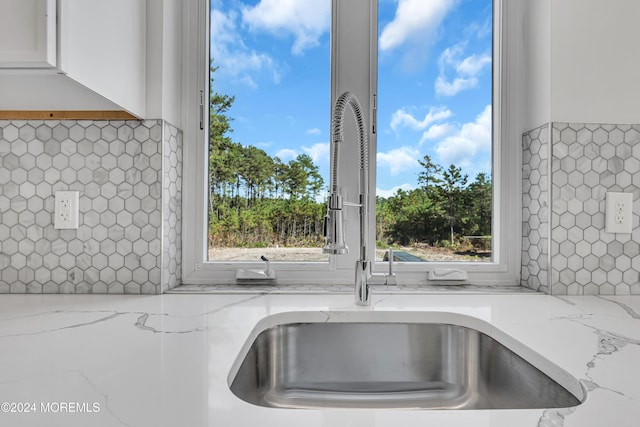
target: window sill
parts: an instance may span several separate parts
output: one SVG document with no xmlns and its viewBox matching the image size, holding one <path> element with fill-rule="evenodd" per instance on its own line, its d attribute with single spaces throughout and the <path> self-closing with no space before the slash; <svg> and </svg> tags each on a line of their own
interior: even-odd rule
<svg viewBox="0 0 640 427">
<path fill-rule="evenodd" d="M 299 285 L 251 285 L 222 284 L 218 285 L 181 285 L 167 292 L 169 294 L 210 294 L 221 293 L 252 294 L 347 294 L 354 292 L 353 285 L 315 285 L 311 284 Z M 394 287 L 386 286 L 373 288 L 374 293 L 383 295 L 404 294 L 539 294 L 533 290 L 517 285 L 475 285 L 471 284 L 457 285 L 406 285 L 402 284 Z"/>
</svg>

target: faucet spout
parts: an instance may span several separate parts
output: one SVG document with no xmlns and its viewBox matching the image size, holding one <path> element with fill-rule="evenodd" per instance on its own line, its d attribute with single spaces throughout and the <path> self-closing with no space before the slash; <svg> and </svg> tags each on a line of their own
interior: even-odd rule
<svg viewBox="0 0 640 427">
<path fill-rule="evenodd" d="M 361 199 L 366 199 L 368 192 L 368 147 L 366 123 L 362 109 L 356 95 L 350 92 L 345 92 L 337 99 L 333 109 L 331 126 L 332 154 L 330 195 L 328 201 L 328 210 L 324 220 L 324 227 L 325 245 L 322 252 L 335 255 L 346 254 L 349 250 L 344 240 L 343 205 L 342 197 L 339 193 L 338 183 L 340 150 L 344 139 L 343 125 L 347 106 L 351 107 L 358 129 L 360 156 L 360 187 Z M 360 258 L 364 259 L 365 255 L 361 244 Z"/>
<path fill-rule="evenodd" d="M 322 252 L 335 255 L 346 254 L 349 250 L 344 240 L 344 227 L 342 211 L 344 206 L 338 185 L 340 149 L 344 139 L 343 125 L 347 106 L 352 110 L 358 130 L 360 154 L 360 199 L 366 201 L 368 190 L 368 151 L 367 128 L 365 118 L 360 103 L 355 95 L 350 92 L 345 92 L 337 99 L 333 109 L 331 126 L 332 154 L 330 195 L 328 201 L 328 210 L 324 220 L 324 229 L 325 245 Z M 366 248 L 361 246 L 360 258 L 365 259 Z M 366 206 L 361 206 L 361 215 L 363 210 Z M 361 223 L 361 235 L 363 227 Z"/>
<path fill-rule="evenodd" d="M 345 92 L 337 99 L 333 109 L 331 134 L 332 144 L 331 183 L 327 214 L 324 221 L 324 227 L 325 245 L 322 252 L 336 255 L 348 253 L 348 248 L 344 239 L 344 226 L 342 212 L 345 205 L 353 205 L 358 207 L 360 212 L 360 255 L 355 267 L 355 283 L 356 305 L 370 305 L 369 281 L 380 275 L 372 273 L 368 252 L 368 228 L 369 208 L 368 204 L 369 190 L 369 152 L 366 121 L 360 104 L 356 96 L 350 92 Z M 358 141 L 360 150 L 359 199 L 358 204 L 344 203 L 339 193 L 338 180 L 338 166 L 340 149 L 344 138 L 343 133 L 343 124 L 347 106 L 352 110 L 358 130 Z M 387 284 L 386 275 L 383 283 Z"/>
<path fill-rule="evenodd" d="M 360 260 L 356 262 L 355 275 L 355 300 L 357 305 L 370 305 L 370 286 L 368 282 L 368 278 L 370 270 L 370 265 L 369 261 L 364 260 Z"/>
</svg>

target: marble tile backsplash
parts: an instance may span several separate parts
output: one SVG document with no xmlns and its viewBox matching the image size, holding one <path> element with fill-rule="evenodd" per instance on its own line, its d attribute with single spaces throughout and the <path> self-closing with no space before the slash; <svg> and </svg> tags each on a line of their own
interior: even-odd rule
<svg viewBox="0 0 640 427">
<path fill-rule="evenodd" d="M 181 215 L 182 135 L 178 129 L 160 120 L 134 121 L 0 121 L 0 293 L 136 293 L 155 294 L 179 284 L 181 249 L 180 237 Z M 57 190 L 80 191 L 79 228 L 75 230 L 58 230 L 53 227 L 54 195 Z"/>
<path fill-rule="evenodd" d="M 521 277 L 522 285 L 540 292 L 548 292 L 549 282 L 549 208 L 550 204 L 549 177 L 549 126 L 545 125 L 523 134 L 523 231 L 522 266 Z"/>
<path fill-rule="evenodd" d="M 640 294 L 640 226 L 638 214 L 640 206 L 640 125 L 613 125 L 595 124 L 551 123 L 551 143 L 548 148 L 551 159 L 551 180 L 546 186 L 551 195 L 550 228 L 547 234 L 549 241 L 549 254 L 536 261 L 531 256 L 525 257 L 525 251 L 531 250 L 531 241 L 537 238 L 533 230 L 539 220 L 527 212 L 530 208 L 527 201 L 535 198 L 527 171 L 536 169 L 533 157 L 525 154 L 523 158 L 523 273 L 522 284 L 535 289 L 536 281 L 531 279 L 531 271 L 542 270 L 546 262 L 549 266 L 548 285 L 546 289 L 540 286 L 540 290 L 556 295 L 581 295 L 586 294 L 617 295 Z M 614 234 L 605 232 L 605 206 L 606 192 L 632 192 L 634 200 L 633 230 L 631 234 Z M 535 130 L 523 136 L 523 149 L 532 143 Z M 538 200 L 542 204 L 545 197 L 541 194 Z"/>
<path fill-rule="evenodd" d="M 162 211 L 163 219 L 162 291 L 173 289 L 181 283 L 182 262 L 182 174 L 183 160 L 182 149 L 182 132 L 165 121 L 164 125 L 163 152 L 163 200 L 165 204 Z"/>
</svg>

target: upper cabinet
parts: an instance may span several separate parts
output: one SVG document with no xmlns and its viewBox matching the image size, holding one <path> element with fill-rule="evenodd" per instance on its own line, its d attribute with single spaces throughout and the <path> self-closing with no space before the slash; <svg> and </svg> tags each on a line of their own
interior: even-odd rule
<svg viewBox="0 0 640 427">
<path fill-rule="evenodd" d="M 124 110 L 140 118 L 146 118 L 147 42 L 147 0 L 0 0 L 0 106 L 0 110 Z"/>
<path fill-rule="evenodd" d="M 0 68 L 50 68 L 56 66 L 56 49 L 57 45 L 56 28 L 56 0 L 0 0 Z"/>
<path fill-rule="evenodd" d="M 60 70 L 76 81 L 139 116 L 144 116 L 146 99 L 146 0 L 60 0 L 59 20 Z"/>
</svg>

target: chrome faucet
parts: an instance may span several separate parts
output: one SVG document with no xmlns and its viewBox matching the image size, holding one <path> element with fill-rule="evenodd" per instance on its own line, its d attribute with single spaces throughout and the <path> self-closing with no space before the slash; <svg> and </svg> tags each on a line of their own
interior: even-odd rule
<svg viewBox="0 0 640 427">
<path fill-rule="evenodd" d="M 344 226 L 342 212 L 344 206 L 355 206 L 359 208 L 360 228 L 360 255 L 355 268 L 355 289 L 356 305 L 370 305 L 370 285 L 396 285 L 396 279 L 393 269 L 393 250 L 389 254 L 389 273 L 372 273 L 372 263 L 369 259 L 367 251 L 368 244 L 369 190 L 369 178 L 367 126 L 360 104 L 356 96 L 350 92 L 345 92 L 336 101 L 332 114 L 331 134 L 333 151 L 332 156 L 330 193 L 328 201 L 328 212 L 324 219 L 324 229 L 325 245 L 323 249 L 323 253 L 335 255 L 347 254 L 349 250 L 344 239 Z M 343 124 L 347 105 L 351 108 L 357 124 L 360 153 L 359 199 L 358 203 L 344 202 L 338 190 L 338 168 L 340 147 L 343 141 Z"/>
</svg>

